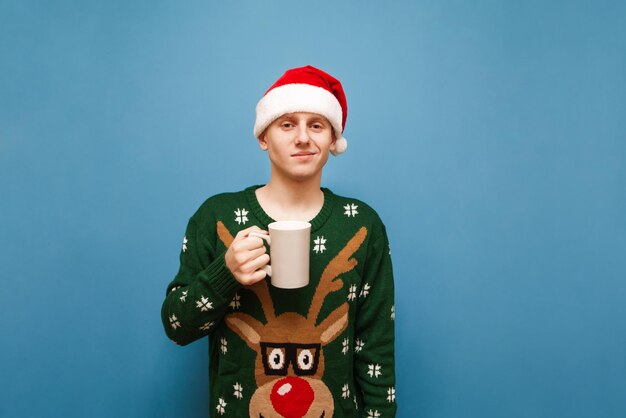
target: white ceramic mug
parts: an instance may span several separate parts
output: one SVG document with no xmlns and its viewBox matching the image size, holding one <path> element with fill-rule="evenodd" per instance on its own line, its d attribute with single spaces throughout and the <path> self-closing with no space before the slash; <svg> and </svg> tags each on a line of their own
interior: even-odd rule
<svg viewBox="0 0 626 418">
<path fill-rule="evenodd" d="M 263 268 L 271 278 L 271 284 L 279 288 L 292 289 L 304 287 L 309 284 L 310 240 L 311 224 L 304 221 L 279 221 L 268 224 L 269 236 L 259 233 L 251 232 L 248 236 L 255 236 L 266 240 L 270 247 L 270 255 L 271 265 L 267 265 Z"/>
</svg>

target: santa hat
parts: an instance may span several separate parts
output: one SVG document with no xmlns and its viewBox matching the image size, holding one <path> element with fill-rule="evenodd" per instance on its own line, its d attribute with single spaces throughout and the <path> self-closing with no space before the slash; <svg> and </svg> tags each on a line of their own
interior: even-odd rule
<svg viewBox="0 0 626 418">
<path fill-rule="evenodd" d="M 256 107 L 256 119 L 254 127 L 254 135 L 258 138 L 272 122 L 287 113 L 300 112 L 308 112 L 322 115 L 331 123 L 336 137 L 335 149 L 332 153 L 336 155 L 345 152 L 348 143 L 342 134 L 345 127 L 347 115 L 347 104 L 345 95 L 340 82 L 330 75 L 312 66 L 304 66 L 287 70 L 269 89 L 258 103 Z"/>
</svg>

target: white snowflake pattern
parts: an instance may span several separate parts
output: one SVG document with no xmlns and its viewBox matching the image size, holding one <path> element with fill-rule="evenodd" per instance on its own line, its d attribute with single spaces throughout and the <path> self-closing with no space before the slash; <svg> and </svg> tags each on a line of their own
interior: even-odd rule
<svg viewBox="0 0 626 418">
<path fill-rule="evenodd" d="M 378 410 L 376 410 L 372 411 L 371 408 L 368 412 L 367 418 L 377 418 L 381 417 L 381 415 Z"/>
<path fill-rule="evenodd" d="M 354 399 L 355 409 L 358 410 L 359 408 L 358 409 L 358 404 L 356 395 L 355 394 Z"/>
<path fill-rule="evenodd" d="M 188 240 L 186 236 L 185 236 L 183 240 L 182 249 L 183 252 L 186 252 L 187 248 L 187 246 Z"/>
<path fill-rule="evenodd" d="M 395 389 L 396 388 L 392 387 L 388 389 L 387 394 L 387 398 L 388 402 L 395 402 Z"/>
<path fill-rule="evenodd" d="M 325 243 L 328 241 L 322 236 L 317 236 L 315 240 L 314 241 L 314 248 L 313 248 L 316 253 L 322 253 L 326 250 Z"/>
<path fill-rule="evenodd" d="M 239 209 L 238 207 L 238 209 L 234 211 L 236 216 L 235 221 L 239 224 L 244 224 L 248 221 L 247 214 L 249 213 L 245 208 Z"/>
<path fill-rule="evenodd" d="M 169 319 L 171 325 L 174 330 L 181 327 L 180 321 L 179 321 L 177 317 L 173 314 Z"/>
<path fill-rule="evenodd" d="M 367 297 L 371 288 L 369 284 L 367 283 L 366 282 L 359 295 L 359 296 L 365 298 Z"/>
<path fill-rule="evenodd" d="M 222 352 L 222 354 L 226 354 L 228 350 L 227 347 L 227 341 L 226 339 L 222 337 L 220 341 L 220 349 Z"/>
<path fill-rule="evenodd" d="M 209 302 L 208 298 L 206 298 L 203 296 L 201 296 L 201 299 L 196 301 L 196 305 L 199 309 L 200 307 L 201 312 L 208 311 L 209 309 L 213 309 L 212 302 Z"/>
<path fill-rule="evenodd" d="M 344 338 L 344 339 L 342 342 L 342 353 L 345 355 L 349 350 L 349 340 L 348 338 Z"/>
<path fill-rule="evenodd" d="M 342 388 L 342 396 L 345 400 L 346 399 L 350 396 L 349 386 L 348 384 L 344 384 Z"/>
<path fill-rule="evenodd" d="M 378 364 L 371 364 L 369 365 L 368 366 L 368 370 L 367 374 L 368 374 L 372 377 L 378 378 L 382 374 L 381 370 L 381 366 Z"/>
<path fill-rule="evenodd" d="M 233 385 L 234 390 L 233 395 L 238 399 L 242 399 L 242 393 L 243 389 L 240 383 L 236 382 L 235 385 Z"/>
<path fill-rule="evenodd" d="M 182 296 L 179 298 L 181 302 L 186 302 L 186 298 L 188 294 L 188 290 L 186 290 L 182 292 Z"/>
<path fill-rule="evenodd" d="M 357 353 L 361 352 L 365 344 L 363 340 L 359 339 L 357 339 L 355 343 L 355 352 Z"/>
<path fill-rule="evenodd" d="M 204 323 L 204 324 L 198 328 L 201 330 L 206 331 L 208 331 L 215 323 L 212 321 Z"/>
<path fill-rule="evenodd" d="M 236 292 L 232 300 L 229 304 L 230 307 L 234 309 L 239 309 L 241 305 L 240 300 L 241 299 L 239 294 L 237 293 Z"/>
<path fill-rule="evenodd" d="M 343 207 L 345 211 L 343 213 L 349 217 L 354 217 L 358 214 L 357 207 L 358 209 L 358 205 L 356 205 L 354 203 L 348 204 L 347 204 Z"/>
<path fill-rule="evenodd" d="M 217 412 L 221 415 L 222 415 L 225 413 L 225 409 L 227 405 L 227 404 L 223 398 L 219 398 L 218 400 L 218 404 L 216 408 Z"/>
<path fill-rule="evenodd" d="M 349 293 L 347 297 L 348 301 L 352 301 L 356 299 L 356 294 L 357 286 L 354 284 L 352 284 L 349 289 Z"/>
<path fill-rule="evenodd" d="M 391 310 L 391 314 L 390 316 L 391 320 L 395 320 L 395 305 L 392 305 Z"/>
</svg>

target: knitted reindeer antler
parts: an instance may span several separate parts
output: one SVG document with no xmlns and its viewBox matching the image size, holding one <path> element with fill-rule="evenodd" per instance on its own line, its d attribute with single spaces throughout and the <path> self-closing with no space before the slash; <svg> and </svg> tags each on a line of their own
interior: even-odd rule
<svg viewBox="0 0 626 418">
<path fill-rule="evenodd" d="M 324 270 L 314 294 L 307 318 L 315 323 L 316 322 L 323 303 L 327 295 L 341 289 L 343 285 L 343 280 L 337 280 L 339 276 L 352 270 L 357 264 L 357 259 L 351 258 L 364 241 L 367 234 L 367 228 L 361 227 L 345 246 L 330 262 Z"/>
</svg>

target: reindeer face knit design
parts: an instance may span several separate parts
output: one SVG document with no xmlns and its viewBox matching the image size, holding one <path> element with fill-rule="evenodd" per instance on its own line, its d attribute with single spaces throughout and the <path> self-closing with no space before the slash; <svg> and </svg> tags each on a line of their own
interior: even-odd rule
<svg viewBox="0 0 626 418">
<path fill-rule="evenodd" d="M 209 336 L 210 416 L 243 417 L 394 417 L 396 409 L 395 395 L 393 278 L 389 246 L 384 226 L 377 214 L 363 202 L 338 196 L 324 188 L 324 206 L 312 221 L 310 283 L 305 288 L 289 290 L 274 288 L 267 279 L 249 287 L 240 286 L 224 264 L 224 253 L 238 231 L 256 225 L 265 230 L 272 220 L 260 206 L 255 196 L 256 185 L 240 192 L 221 194 L 208 199 L 190 219 L 181 251 L 179 272 L 169 286 L 162 310 L 162 320 L 168 337 L 177 344 L 184 345 L 203 337 Z"/>
</svg>

